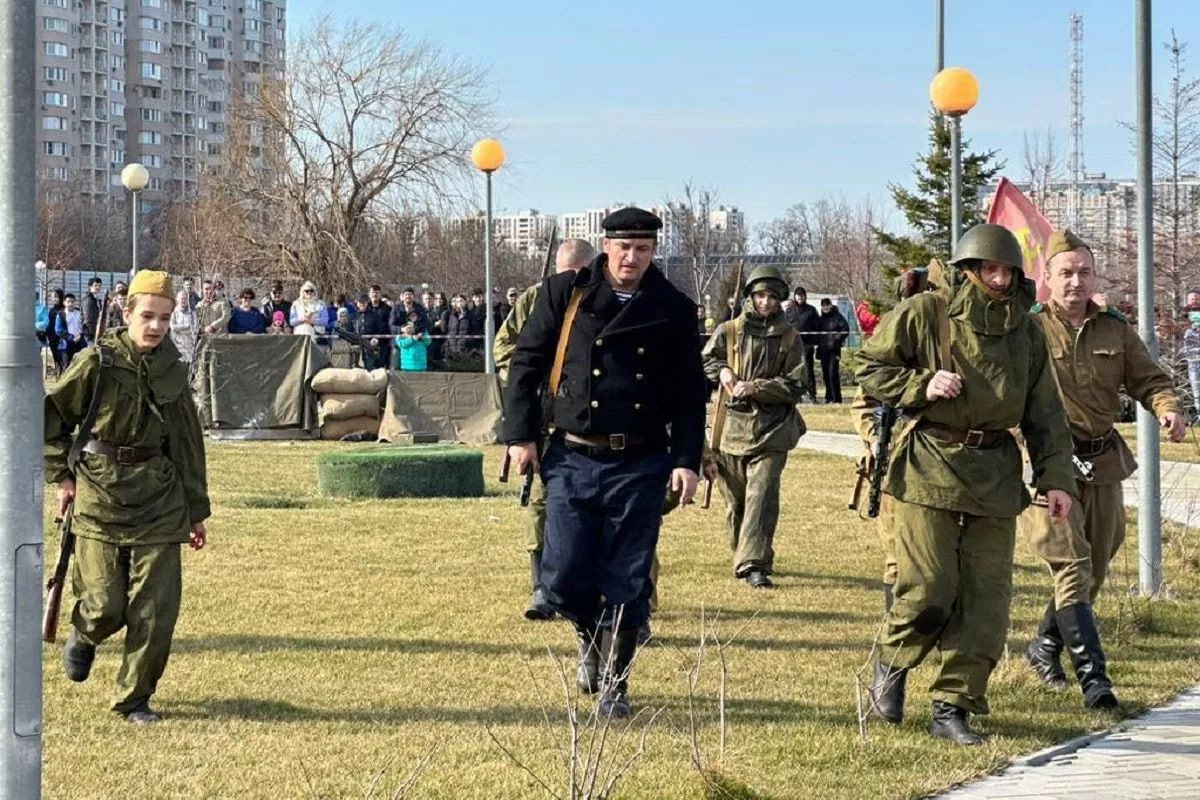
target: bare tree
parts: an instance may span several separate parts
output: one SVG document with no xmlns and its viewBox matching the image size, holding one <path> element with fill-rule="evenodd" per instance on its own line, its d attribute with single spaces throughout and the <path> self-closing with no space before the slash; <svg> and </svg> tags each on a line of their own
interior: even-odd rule
<svg viewBox="0 0 1200 800">
<path fill-rule="evenodd" d="M 42 180 L 39 184 L 37 203 L 37 257 L 54 270 L 94 268 L 108 270 L 128 264 L 128 223 L 120 207 L 111 203 L 107 198 L 95 199 L 85 192 L 91 179 L 80 170 L 67 181 Z"/>
<path fill-rule="evenodd" d="M 1052 128 L 1048 127 L 1043 133 L 1030 135 L 1029 131 L 1023 134 L 1023 164 L 1026 182 L 1030 187 L 1031 200 L 1039 207 L 1044 208 L 1049 186 L 1053 183 L 1062 179 L 1065 164 L 1064 155 L 1058 147 Z"/>
<path fill-rule="evenodd" d="M 874 235 L 874 230 L 885 223 L 883 212 L 869 196 L 853 203 L 841 198 L 824 198 L 812 203 L 799 203 L 790 207 L 783 216 L 767 222 L 756 231 L 759 247 L 769 252 L 800 254 L 814 264 L 807 271 L 807 281 L 820 290 L 860 298 L 874 295 L 878 288 L 882 263 L 887 256 Z"/>
<path fill-rule="evenodd" d="M 746 240 L 743 232 L 723 229 L 718 222 L 722 208 L 717 205 L 717 191 L 709 188 L 697 188 L 691 181 L 684 183 L 682 199 L 668 199 L 664 201 L 666 249 L 691 260 L 693 297 L 702 298 L 710 286 L 728 267 L 728 260 L 719 257 L 745 251 Z"/>
<path fill-rule="evenodd" d="M 372 226 L 385 226 L 396 214 L 462 197 L 470 167 L 466 156 L 477 132 L 488 125 L 490 109 L 482 71 L 386 25 L 355 23 L 338 26 L 328 17 L 318 21 L 290 47 L 285 80 L 264 82 L 260 92 L 244 96 L 230 110 L 241 139 L 226 148 L 225 167 L 235 206 L 243 210 L 242 234 L 256 255 L 247 262 L 276 273 L 302 275 L 329 289 L 359 287 L 370 273 L 359 252 Z"/>
<path fill-rule="evenodd" d="M 1155 301 L 1162 313 L 1159 326 L 1163 365 L 1173 371 L 1181 385 L 1186 383 L 1186 372 L 1180 358 L 1178 333 L 1187 325 L 1181 318 L 1187 289 L 1200 282 L 1200 189 L 1194 179 L 1200 168 L 1200 79 L 1189 78 L 1186 67 L 1187 43 L 1180 41 L 1172 30 L 1171 39 L 1163 45 L 1169 54 L 1168 62 L 1170 79 L 1168 92 L 1154 97 L 1154 126 L 1152 137 L 1155 185 L 1153 204 Z M 1123 241 L 1107 243 L 1111 261 L 1115 265 L 1106 276 L 1128 295 L 1136 294 L 1136 234 L 1131 230 Z M 1134 125 L 1125 123 L 1126 128 L 1133 131 Z"/>
</svg>

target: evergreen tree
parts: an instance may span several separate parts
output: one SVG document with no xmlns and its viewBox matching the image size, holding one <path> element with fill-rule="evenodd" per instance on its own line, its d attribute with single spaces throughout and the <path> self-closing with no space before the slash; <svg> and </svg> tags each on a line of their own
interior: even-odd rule
<svg viewBox="0 0 1200 800">
<path fill-rule="evenodd" d="M 951 253 L 950 230 L 950 153 L 951 135 L 949 121 L 935 111 L 931 113 L 928 151 L 920 156 L 914 165 L 916 188 L 914 192 L 898 184 L 889 184 L 891 196 L 912 230 L 914 235 L 897 235 L 875 228 L 875 234 L 879 242 L 891 254 L 891 259 L 883 263 L 883 291 L 890 296 L 878 299 L 883 307 L 889 307 L 895 302 L 890 293 L 898 275 L 908 269 L 927 265 L 932 258 L 947 259 Z M 998 151 L 994 150 L 978 153 L 969 152 L 969 139 L 962 140 L 962 187 L 963 231 L 985 220 L 979 202 L 980 193 L 1004 167 L 1004 162 L 997 161 Z"/>
</svg>

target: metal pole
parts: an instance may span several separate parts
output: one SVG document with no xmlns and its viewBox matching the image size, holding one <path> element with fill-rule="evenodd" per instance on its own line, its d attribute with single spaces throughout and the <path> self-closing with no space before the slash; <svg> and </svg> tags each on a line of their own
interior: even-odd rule
<svg viewBox="0 0 1200 800">
<path fill-rule="evenodd" d="M 41 713 L 42 691 L 40 624 L 42 596 L 42 439 L 43 423 L 39 348 L 34 334 L 32 296 L 34 289 L 36 178 L 35 82 L 36 4 L 26 0 L 0 0 L 0 140 L 5 144 L 0 149 L 0 285 L 10 288 L 13 302 L 0 305 L 0 407 L 5 411 L 0 426 L 0 452 L 5 453 L 0 472 L 0 636 L 0 796 L 22 800 L 40 797 L 41 767 Z"/>
<path fill-rule="evenodd" d="M 950 250 L 952 254 L 961 235 L 962 217 L 961 176 L 961 115 L 950 115 L 951 151 L 951 199 Z"/>
<path fill-rule="evenodd" d="M 138 261 L 138 193 L 135 191 L 131 191 L 131 239 L 132 243 L 131 250 L 132 251 L 130 277 L 134 276 L 137 272 L 139 268 Z"/>
<path fill-rule="evenodd" d="M 487 174 L 487 184 L 486 194 L 487 198 L 485 242 L 485 279 L 484 296 L 486 307 L 485 338 L 485 373 L 489 375 L 495 375 L 495 364 L 493 350 L 494 328 L 494 312 L 492 299 L 493 217 L 492 182 L 492 174 L 489 170 Z"/>
<path fill-rule="evenodd" d="M 944 0 L 937 0 L 936 5 L 936 65 L 935 74 L 944 70 L 944 52 L 945 48 L 944 29 L 944 25 L 945 9 Z"/>
<path fill-rule="evenodd" d="M 1153 234 L 1152 93 L 1151 0 L 1138 0 L 1136 4 L 1136 42 L 1135 47 L 1137 68 L 1136 110 L 1137 130 L 1136 137 L 1138 229 L 1138 326 L 1140 335 L 1157 362 L 1158 352 L 1155 328 L 1153 268 Z M 1161 589 L 1162 561 L 1159 432 L 1155 416 L 1139 405 L 1138 411 L 1139 575 L 1140 590 L 1143 595 L 1154 595 Z"/>
</svg>

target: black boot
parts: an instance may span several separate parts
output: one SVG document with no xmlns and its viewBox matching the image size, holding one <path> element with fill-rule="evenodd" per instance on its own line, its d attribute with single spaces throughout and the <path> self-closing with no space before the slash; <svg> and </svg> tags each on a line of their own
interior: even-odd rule
<svg viewBox="0 0 1200 800">
<path fill-rule="evenodd" d="M 577 685 L 580 691 L 585 694 L 593 694 L 599 691 L 600 683 L 600 632 L 594 623 L 583 625 L 576 623 L 575 628 L 578 648 Z"/>
<path fill-rule="evenodd" d="M 1083 692 L 1085 707 L 1093 709 L 1112 709 L 1119 705 L 1106 672 L 1106 663 L 1091 605 L 1079 603 L 1058 610 L 1056 616 L 1066 649 Z"/>
<path fill-rule="evenodd" d="M 541 550 L 530 551 L 532 594 L 530 604 L 524 612 L 525 619 L 536 621 L 543 621 L 552 620 L 555 616 L 554 610 L 548 603 L 541 582 Z"/>
<path fill-rule="evenodd" d="M 983 737 L 971 731 L 968 725 L 968 712 L 964 709 L 942 701 L 934 701 L 932 722 L 929 731 L 933 737 L 947 740 L 956 744 L 971 746 L 983 744 Z"/>
<path fill-rule="evenodd" d="M 900 724 L 903 720 L 906 691 L 907 670 L 886 667 L 877 657 L 874 663 L 873 681 L 868 694 L 870 702 L 870 713 L 879 718 L 892 724 Z"/>
<path fill-rule="evenodd" d="M 1044 683 L 1055 688 L 1067 688 L 1068 682 L 1060 660 L 1060 656 L 1064 646 L 1058 624 L 1053 598 L 1048 604 L 1034 639 L 1026 647 L 1026 657 L 1028 662 Z"/>
<path fill-rule="evenodd" d="M 598 710 L 601 715 L 616 718 L 627 718 L 631 711 L 628 695 L 628 679 L 637 646 L 637 630 L 622 630 L 615 633 L 604 628 L 601 644 L 601 651 L 604 661 L 604 667 L 602 685 L 603 692 L 599 702 Z"/>
<path fill-rule="evenodd" d="M 83 682 L 88 679 L 95 657 L 96 647 L 82 640 L 77 631 L 73 627 L 63 648 L 63 659 L 66 676 L 74 682 Z"/>
</svg>

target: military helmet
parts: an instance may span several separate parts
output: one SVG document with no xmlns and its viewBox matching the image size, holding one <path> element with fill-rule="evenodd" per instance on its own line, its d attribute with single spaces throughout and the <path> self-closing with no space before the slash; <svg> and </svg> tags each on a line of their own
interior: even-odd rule
<svg viewBox="0 0 1200 800">
<path fill-rule="evenodd" d="M 755 291 L 768 291 L 775 295 L 778 300 L 782 301 L 789 296 L 788 286 L 777 268 L 765 265 L 756 267 L 752 270 L 746 280 L 742 295 L 748 299 Z"/>
<path fill-rule="evenodd" d="M 950 264 L 955 265 L 967 260 L 989 260 L 1007 264 L 1018 270 L 1023 271 L 1024 258 L 1019 242 L 1009 230 L 1001 225 L 987 223 L 974 226 L 964 233 L 957 243 Z"/>
</svg>

